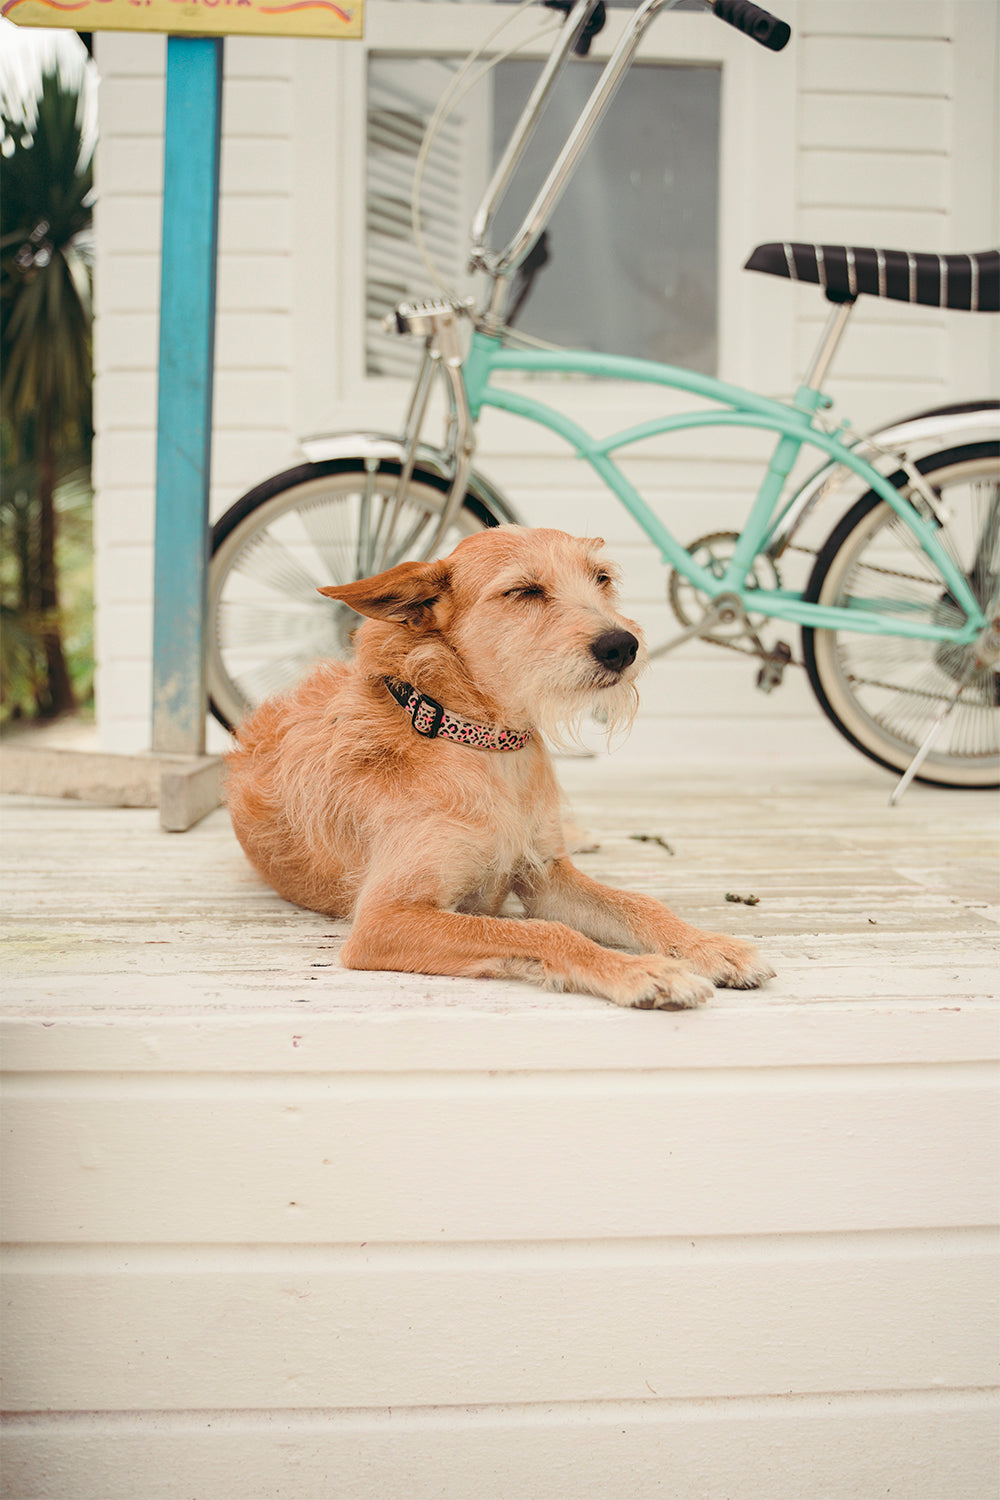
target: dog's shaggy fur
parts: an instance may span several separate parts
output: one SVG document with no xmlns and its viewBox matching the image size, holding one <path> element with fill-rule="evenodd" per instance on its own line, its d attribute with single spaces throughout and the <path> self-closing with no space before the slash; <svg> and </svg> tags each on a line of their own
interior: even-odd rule
<svg viewBox="0 0 1000 1500">
<path fill-rule="evenodd" d="M 610 725 L 631 719 L 638 701 L 634 681 L 646 660 L 639 627 L 618 612 L 614 569 L 597 541 L 580 540 L 556 531 L 503 527 L 471 535 L 441 562 L 401 564 L 381 576 L 321 592 L 367 618 L 357 634 L 355 662 L 323 661 L 293 690 L 260 706 L 243 723 L 228 761 L 227 798 L 235 831 L 251 862 L 284 898 L 322 913 L 354 920 L 341 959 L 350 968 L 529 979 L 554 988 L 579 990 L 636 1007 L 696 1006 L 711 994 L 712 984 L 755 987 L 771 974 L 749 943 L 697 930 L 653 899 L 600 885 L 575 868 L 566 854 L 556 779 L 544 741 L 593 711 Z M 385 686 L 386 678 L 411 684 L 453 713 L 483 725 L 535 731 L 521 750 L 485 750 L 422 735 Z M 529 919 L 499 915 L 512 894 Z"/>
</svg>

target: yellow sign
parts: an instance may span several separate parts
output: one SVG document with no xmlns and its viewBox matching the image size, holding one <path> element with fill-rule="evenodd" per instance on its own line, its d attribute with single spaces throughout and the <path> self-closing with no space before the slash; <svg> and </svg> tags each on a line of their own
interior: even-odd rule
<svg viewBox="0 0 1000 1500">
<path fill-rule="evenodd" d="M 182 35 L 217 35 L 234 34 L 360 38 L 363 33 L 363 0 L 240 0 L 4 0 L 0 12 L 5 18 L 25 26 L 68 27 L 78 31 L 119 30 L 159 32 Z"/>
</svg>

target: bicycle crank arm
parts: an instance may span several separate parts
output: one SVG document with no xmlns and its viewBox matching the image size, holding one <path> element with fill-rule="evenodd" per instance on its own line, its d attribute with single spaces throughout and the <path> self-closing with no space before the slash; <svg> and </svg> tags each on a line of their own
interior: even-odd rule
<svg viewBox="0 0 1000 1500">
<path fill-rule="evenodd" d="M 650 650 L 648 654 L 650 661 L 670 652 L 691 639 L 708 635 L 714 625 L 731 625 L 741 620 L 745 628 L 749 629 L 749 622 L 746 617 L 746 613 L 739 599 L 734 594 L 721 594 L 707 607 L 701 619 L 687 627 L 676 636 L 659 646 Z"/>
</svg>

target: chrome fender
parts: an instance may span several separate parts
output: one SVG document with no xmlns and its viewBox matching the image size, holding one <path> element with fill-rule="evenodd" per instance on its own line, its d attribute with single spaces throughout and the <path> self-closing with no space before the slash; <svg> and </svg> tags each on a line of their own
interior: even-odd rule
<svg viewBox="0 0 1000 1500">
<path fill-rule="evenodd" d="M 403 465 L 408 457 L 408 445 L 400 438 L 392 435 L 367 432 L 345 432 L 312 436 L 301 441 L 300 446 L 310 462 L 354 458 L 367 462 L 394 462 Z M 500 490 L 479 471 L 471 469 L 465 490 L 495 517 L 499 524 L 525 524 L 514 508 Z M 445 479 L 452 478 L 453 466 L 441 450 L 426 444 L 419 444 L 416 451 L 416 464 Z"/>
<path fill-rule="evenodd" d="M 983 402 L 972 405 L 942 407 L 902 419 L 858 440 L 853 450 L 879 468 L 879 459 L 885 459 L 889 470 L 903 461 L 915 461 L 944 447 L 981 441 L 1000 441 L 1000 402 Z M 766 550 L 771 557 L 780 557 L 802 525 L 817 507 L 852 485 L 860 492 L 861 479 L 842 464 L 830 460 L 813 473 L 798 490 Z"/>
</svg>

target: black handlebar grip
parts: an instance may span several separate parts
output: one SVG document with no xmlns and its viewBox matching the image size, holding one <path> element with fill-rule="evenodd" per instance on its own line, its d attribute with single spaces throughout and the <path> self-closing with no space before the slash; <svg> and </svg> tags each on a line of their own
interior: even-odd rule
<svg viewBox="0 0 1000 1500">
<path fill-rule="evenodd" d="M 600 33 L 606 23 L 606 12 L 604 0 L 597 0 L 597 4 L 592 11 L 582 33 L 574 47 L 575 55 L 588 56 L 592 38 Z M 564 12 L 567 17 L 573 8 L 574 0 L 542 0 L 543 6 Z"/>
<path fill-rule="evenodd" d="M 728 24 L 743 31 L 758 43 L 774 51 L 781 51 L 790 39 L 791 30 L 788 24 L 747 0 L 714 0 L 713 7 L 715 15 Z"/>
</svg>

